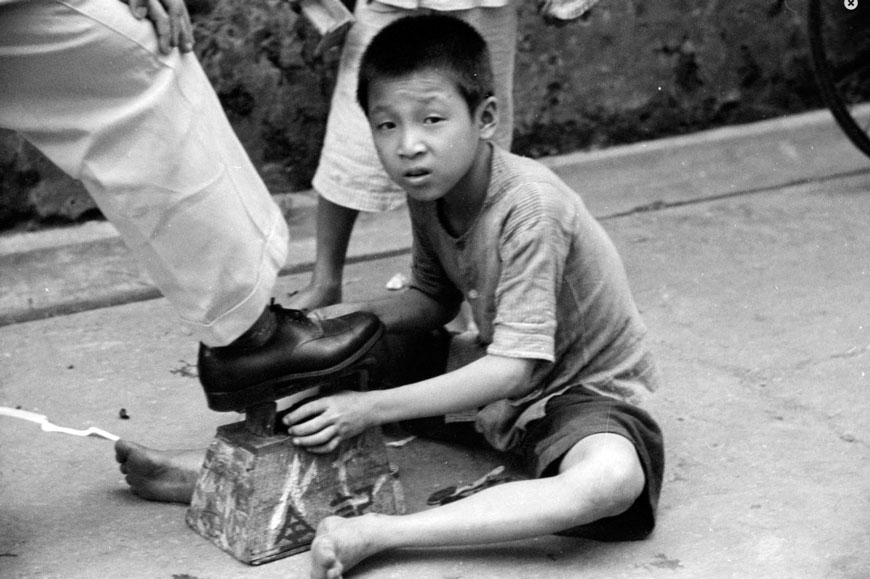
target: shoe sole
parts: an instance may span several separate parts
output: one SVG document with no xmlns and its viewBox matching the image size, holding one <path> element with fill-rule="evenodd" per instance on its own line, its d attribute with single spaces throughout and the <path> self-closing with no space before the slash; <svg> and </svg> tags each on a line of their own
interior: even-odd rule
<svg viewBox="0 0 870 579">
<path fill-rule="evenodd" d="M 237 391 L 229 392 L 205 392 L 209 409 L 220 412 L 243 412 L 248 408 L 266 402 L 273 402 L 323 383 L 323 378 L 330 377 L 337 377 L 346 374 L 345 370 L 356 370 L 354 366 L 360 359 L 364 357 L 384 333 L 384 327 L 380 326 L 372 337 L 352 355 L 336 365 L 322 370 L 285 375 L 262 382 Z"/>
</svg>

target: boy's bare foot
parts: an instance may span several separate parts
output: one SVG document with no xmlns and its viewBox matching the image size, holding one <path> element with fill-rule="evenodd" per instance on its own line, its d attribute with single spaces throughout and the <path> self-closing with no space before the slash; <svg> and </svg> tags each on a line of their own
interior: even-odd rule
<svg viewBox="0 0 870 579">
<path fill-rule="evenodd" d="M 205 450 L 186 450 L 168 451 L 152 449 L 122 439 L 115 442 L 116 459 L 120 466 L 120 471 L 126 475 L 126 480 L 133 494 L 147 500 L 167 502 L 176 502 L 189 504 L 198 478 L 205 454 Z"/>
<path fill-rule="evenodd" d="M 342 291 L 341 284 L 320 284 L 313 281 L 303 288 L 290 293 L 286 302 L 285 307 L 292 309 L 307 311 L 340 303 L 342 299 Z"/>
<path fill-rule="evenodd" d="M 366 558 L 373 555 L 383 549 L 367 539 L 364 531 L 376 515 L 369 514 L 349 519 L 331 516 L 324 519 L 318 526 L 316 536 L 311 547 L 312 568 L 310 575 L 312 579 L 341 579 L 346 572 Z"/>
</svg>

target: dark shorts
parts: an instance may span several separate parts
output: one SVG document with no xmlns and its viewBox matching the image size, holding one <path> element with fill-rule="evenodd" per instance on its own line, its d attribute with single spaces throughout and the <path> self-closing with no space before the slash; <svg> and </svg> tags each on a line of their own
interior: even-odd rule
<svg viewBox="0 0 870 579">
<path fill-rule="evenodd" d="M 665 459 L 662 434 L 657 424 L 648 413 L 636 406 L 598 394 L 581 386 L 577 386 L 562 394 L 551 398 L 546 405 L 546 416 L 528 425 L 521 450 L 529 467 L 538 478 L 557 475 L 561 460 L 570 449 L 584 438 L 593 434 L 610 433 L 621 435 L 633 443 L 645 475 L 646 482 L 643 491 L 630 508 L 623 513 L 558 533 L 562 535 L 575 536 L 604 541 L 623 541 L 644 539 L 653 531 L 663 475 Z"/>
<path fill-rule="evenodd" d="M 546 402 L 545 417 L 527 424 L 525 435 L 519 449 L 531 473 L 538 478 L 556 475 L 561 461 L 569 450 L 587 436 L 603 433 L 613 433 L 624 437 L 633 443 L 645 475 L 646 482 L 642 493 L 626 512 L 558 533 L 603 541 L 623 541 L 644 539 L 653 531 L 663 475 L 665 459 L 662 432 L 649 414 L 637 406 L 598 394 L 582 386 L 576 386 Z M 383 359 L 390 360 L 388 376 L 382 376 L 386 387 L 418 381 L 444 372 L 449 335 L 437 332 L 429 335 L 403 336 L 396 341 L 389 340 L 389 354 Z M 463 422 L 445 423 L 443 416 L 404 422 L 402 427 L 418 435 L 452 443 L 475 445 L 486 445 L 484 437 L 475 431 L 473 423 Z"/>
</svg>

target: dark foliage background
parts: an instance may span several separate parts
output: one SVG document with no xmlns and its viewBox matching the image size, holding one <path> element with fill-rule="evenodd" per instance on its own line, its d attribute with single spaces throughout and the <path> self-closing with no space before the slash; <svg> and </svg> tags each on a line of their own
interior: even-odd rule
<svg viewBox="0 0 870 579">
<path fill-rule="evenodd" d="M 813 81 L 805 30 L 806 0 L 602 0 L 587 20 L 555 28 L 542 23 L 534 2 L 521 2 L 515 92 L 516 100 L 515 151 L 533 157 L 600 148 L 725 125 L 760 120 L 822 106 Z M 195 21 L 196 51 L 237 133 L 273 192 L 306 190 L 317 162 L 337 66 L 337 52 L 315 58 L 316 34 L 298 14 L 276 0 L 188 0 Z M 86 219 L 99 213 L 81 186 L 66 178 L 16 135 L 0 132 L 0 228 L 37 226 L 45 222 Z"/>
</svg>

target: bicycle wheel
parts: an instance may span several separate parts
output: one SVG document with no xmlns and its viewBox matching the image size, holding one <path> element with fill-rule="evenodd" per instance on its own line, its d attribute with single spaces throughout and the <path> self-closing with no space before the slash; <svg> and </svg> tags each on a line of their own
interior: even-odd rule
<svg viewBox="0 0 870 579">
<path fill-rule="evenodd" d="M 810 0 L 808 7 L 808 32 L 815 75 L 823 99 L 841 128 L 852 142 L 864 153 L 870 157 L 870 0 Z"/>
</svg>

